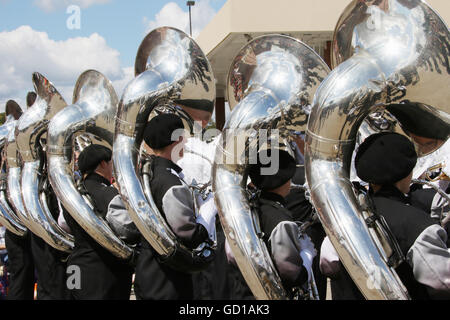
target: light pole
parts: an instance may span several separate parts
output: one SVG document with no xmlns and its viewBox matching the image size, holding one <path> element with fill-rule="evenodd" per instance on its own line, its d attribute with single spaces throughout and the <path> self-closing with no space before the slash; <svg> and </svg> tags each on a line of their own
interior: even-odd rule
<svg viewBox="0 0 450 320">
<path fill-rule="evenodd" d="M 189 17 L 190 31 L 190 35 L 192 38 L 192 30 L 191 13 L 191 6 L 194 6 L 195 5 L 195 1 L 187 1 L 186 5 L 189 7 Z"/>
</svg>

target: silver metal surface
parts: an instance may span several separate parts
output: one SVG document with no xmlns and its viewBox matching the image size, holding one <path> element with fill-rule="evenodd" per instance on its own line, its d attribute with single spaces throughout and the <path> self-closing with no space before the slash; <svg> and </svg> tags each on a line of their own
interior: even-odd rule
<svg viewBox="0 0 450 320">
<path fill-rule="evenodd" d="M 434 190 L 446 201 L 448 207 L 449 205 L 450 207 L 450 196 L 437 186 L 431 182 L 426 180 L 420 179 L 412 179 L 412 183 L 424 185 Z M 441 216 L 439 217 L 439 221 L 442 222 L 442 220 L 446 218 L 447 217 L 441 213 Z M 445 226 L 445 224 L 441 223 L 442 226 Z"/>
<path fill-rule="evenodd" d="M 5 146 L 9 135 L 12 129 L 13 130 L 14 130 L 16 123 L 17 119 L 16 121 L 11 115 L 7 115 L 9 116 L 6 116 L 6 120 L 4 124 L 0 126 L 0 149 L 1 147 L 2 151 Z M 4 160 L 3 158 L 2 161 Z"/>
<path fill-rule="evenodd" d="M 258 148 L 255 144 L 262 135 L 261 129 L 279 129 L 279 141 L 271 141 L 276 144 L 289 140 L 294 134 L 305 130 L 314 93 L 319 85 L 329 72 L 328 66 L 311 48 L 296 39 L 280 35 L 269 35 L 255 39 L 242 48 L 232 63 L 228 76 L 228 100 L 232 109 L 230 117 L 225 125 L 221 140 L 216 149 L 216 156 L 212 171 L 212 185 L 221 222 L 228 242 L 241 272 L 255 297 L 259 299 L 286 299 L 287 294 L 282 285 L 281 280 L 274 266 L 267 248 L 258 234 L 256 225 L 257 217 L 251 209 L 247 195 L 246 186 L 247 178 L 246 169 L 249 162 L 250 146 Z"/>
<path fill-rule="evenodd" d="M 310 187 L 312 200 L 327 234 L 352 278 L 367 299 L 408 299 L 409 295 L 393 269 L 386 264 L 385 255 L 372 237 L 364 221 L 349 178 L 351 160 L 356 134 L 361 123 L 372 112 L 386 108 L 391 104 L 407 100 L 420 103 L 421 111 L 448 125 L 450 121 L 450 101 L 449 31 L 442 19 L 424 2 L 417 0 L 391 0 L 387 1 L 355 0 L 348 5 L 336 26 L 333 44 L 333 59 L 335 67 L 316 92 L 308 125 L 305 163 L 307 180 Z M 423 123 L 423 118 L 417 117 L 415 125 L 433 127 L 433 123 Z"/>
<path fill-rule="evenodd" d="M 85 201 L 77 189 L 73 173 L 72 159 L 75 143 L 79 143 L 78 137 L 88 135 L 96 143 L 105 145 L 111 148 L 114 131 L 114 117 L 117 110 L 118 98 L 110 81 L 102 74 L 94 70 L 89 70 L 81 74 L 75 86 L 72 105 L 68 106 L 53 117 L 48 126 L 48 148 L 47 152 L 49 173 L 49 180 L 55 192 L 65 208 L 75 220 L 91 237 L 117 257 L 124 259 L 130 258 L 132 254 L 132 249 L 116 236 L 105 220 L 97 215 Z"/>
<path fill-rule="evenodd" d="M 129 83 L 122 96 L 117 113 L 113 157 L 116 178 L 120 189 L 120 193 L 135 224 L 144 237 L 161 257 L 168 257 L 177 250 L 188 250 L 179 241 L 157 209 L 149 191 L 145 192 L 143 179 L 140 175 L 138 165 L 138 158 L 142 140 L 142 132 L 154 107 L 167 102 L 179 106 L 190 115 L 193 121 L 201 121 L 205 126 L 211 117 L 215 101 L 215 84 L 211 66 L 208 60 L 194 40 L 181 31 L 168 27 L 163 27 L 154 30 L 145 37 L 141 44 L 136 57 L 135 70 L 136 78 Z"/>
<path fill-rule="evenodd" d="M 38 235 L 38 231 L 33 229 L 33 224 L 31 224 L 27 213 L 24 207 L 23 200 L 21 194 L 21 189 L 20 185 L 21 181 L 21 160 L 16 143 L 15 136 L 15 132 L 19 121 L 15 121 L 14 130 L 10 131 L 7 138 L 5 147 L 6 151 L 7 185 L 7 198 L 12 208 L 24 226 L 29 230 Z"/>
<path fill-rule="evenodd" d="M 46 166 L 45 156 L 45 142 L 47 130 L 47 125 L 54 115 L 65 107 L 66 103 L 62 97 L 52 84 L 42 75 L 36 72 L 32 77 L 33 83 L 37 97 L 33 105 L 27 109 L 18 121 L 15 134 L 17 147 L 23 164 L 21 176 L 21 191 L 24 207 L 33 231 L 47 243 L 56 249 L 67 252 L 70 252 L 73 247 L 73 237 L 61 228 L 48 210 L 45 210 L 48 206 L 41 203 L 41 199 L 47 202 L 46 196 L 42 196 L 39 187 L 42 182 L 47 178 L 44 167 Z"/>
<path fill-rule="evenodd" d="M 13 210 L 10 205 L 7 198 L 7 175 L 5 170 L 6 168 L 6 144 L 9 134 L 15 129 L 16 121 L 13 116 L 7 114 L 5 123 L 0 127 L 0 145 L 1 161 L 0 168 L 1 172 L 0 183 L 0 223 L 4 226 L 11 232 L 19 236 L 24 236 L 28 230 L 26 228 Z"/>
</svg>

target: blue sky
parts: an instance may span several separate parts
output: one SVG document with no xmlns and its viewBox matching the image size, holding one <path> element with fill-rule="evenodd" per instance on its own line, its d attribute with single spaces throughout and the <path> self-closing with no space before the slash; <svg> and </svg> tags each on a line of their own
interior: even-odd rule
<svg viewBox="0 0 450 320">
<path fill-rule="evenodd" d="M 147 32 L 158 26 L 169 25 L 189 32 L 188 8 L 185 0 L 60 0 L 0 0 L 0 76 L 0 111 L 3 111 L 7 99 L 15 99 L 22 106 L 26 92 L 32 89 L 31 72 L 38 71 L 45 75 L 63 95 L 69 103 L 71 99 L 71 91 L 78 75 L 88 68 L 96 69 L 106 75 L 113 83 L 119 96 L 124 87 L 132 77 L 132 68 L 139 44 Z M 192 22 L 194 39 L 226 2 L 226 0 L 198 0 L 192 8 Z M 66 12 L 70 5 L 76 5 L 80 13 L 79 20 L 74 20 L 78 17 L 75 11 Z M 68 28 L 67 21 L 76 28 Z M 80 21 L 80 29 L 75 23 Z"/>
</svg>

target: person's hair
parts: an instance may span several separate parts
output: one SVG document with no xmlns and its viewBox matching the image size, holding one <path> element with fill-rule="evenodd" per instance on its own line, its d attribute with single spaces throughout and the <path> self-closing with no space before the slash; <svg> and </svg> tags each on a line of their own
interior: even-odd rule
<svg viewBox="0 0 450 320">
<path fill-rule="evenodd" d="M 109 162 L 112 158 L 112 150 L 102 145 L 92 144 L 87 147 L 79 154 L 78 159 L 78 167 L 80 171 L 83 175 L 91 173 L 95 171 L 99 164 L 103 161 Z"/>
<path fill-rule="evenodd" d="M 31 91 L 27 93 L 26 101 L 27 105 L 27 107 L 31 107 L 34 103 L 37 97 L 37 94 L 33 91 Z"/>
</svg>

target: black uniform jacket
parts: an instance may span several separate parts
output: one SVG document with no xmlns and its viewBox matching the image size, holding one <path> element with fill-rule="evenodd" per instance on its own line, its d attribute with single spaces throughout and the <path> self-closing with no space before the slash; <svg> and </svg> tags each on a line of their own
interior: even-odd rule
<svg viewBox="0 0 450 320">
<path fill-rule="evenodd" d="M 189 248 L 195 248 L 208 238 L 208 232 L 201 224 L 196 223 L 192 193 L 182 179 L 182 169 L 170 160 L 159 157 L 155 157 L 152 164 L 153 177 L 151 181 L 152 195 L 156 205 L 172 230 L 181 242 Z M 135 282 L 135 290 L 137 299 L 155 300 L 193 299 L 193 292 L 192 275 L 173 270 L 168 266 L 161 263 L 158 259 L 158 255 L 146 240 L 142 236 L 142 243 L 141 252 L 137 260 Z"/>
<path fill-rule="evenodd" d="M 376 212 L 384 216 L 389 227 L 395 236 L 406 259 L 396 270 L 399 276 L 413 299 L 426 299 L 431 297 L 430 294 L 434 296 L 447 295 L 450 291 L 450 252 L 446 245 L 447 235 L 444 229 L 437 224 L 430 217 L 428 213 L 409 204 L 409 198 L 393 186 L 384 186 L 376 194 L 371 193 Z"/>
<path fill-rule="evenodd" d="M 128 262 L 118 258 L 104 248 L 93 239 L 69 214 L 65 213 L 64 216 L 75 238 L 75 248 L 69 257 L 68 266 L 75 265 L 79 266 L 81 270 L 81 289 L 75 289 L 71 291 L 75 299 L 80 299 L 84 300 L 91 299 L 129 299 L 130 295 L 133 269 Z M 84 184 L 93 201 L 98 214 L 105 219 L 110 202 L 118 195 L 118 191 L 113 187 L 107 179 L 93 172 L 85 179 Z"/>
<path fill-rule="evenodd" d="M 31 236 L 31 249 L 35 267 L 37 280 L 37 300 L 65 300 L 70 299 L 70 293 L 66 285 L 66 263 L 68 254 L 62 251 L 60 251 L 47 244 L 43 239 L 33 233 Z M 48 206 L 54 220 L 57 221 L 60 213 L 60 207 L 56 195 L 51 187 L 47 191 Z"/>
<path fill-rule="evenodd" d="M 430 212 L 432 206 L 433 198 L 435 197 L 436 193 L 435 189 L 429 188 L 425 189 L 423 188 L 419 188 L 410 192 L 409 197 L 410 195 L 410 204 L 415 207 L 420 209 L 428 213 Z"/>
<path fill-rule="evenodd" d="M 34 285 L 35 281 L 34 276 L 34 263 L 31 248 L 31 232 L 28 231 L 24 237 L 19 236 L 6 229 L 5 236 L 5 242 L 8 254 L 8 259 L 9 263 L 8 267 L 9 277 L 9 285 L 7 299 L 10 300 L 33 300 L 34 296 Z"/>
</svg>

